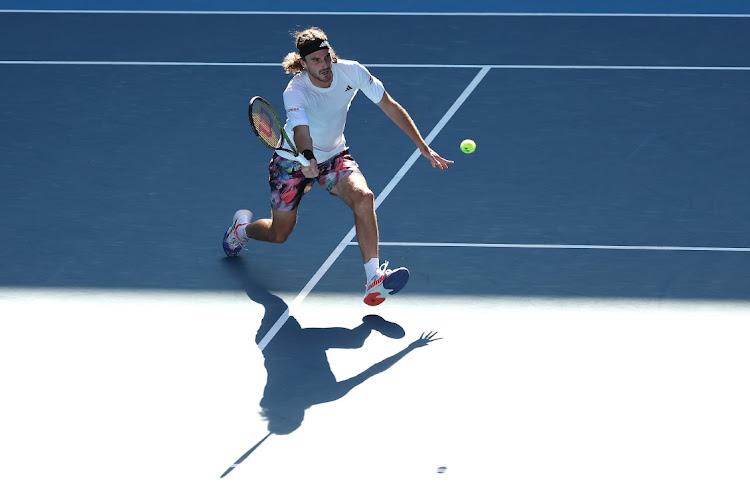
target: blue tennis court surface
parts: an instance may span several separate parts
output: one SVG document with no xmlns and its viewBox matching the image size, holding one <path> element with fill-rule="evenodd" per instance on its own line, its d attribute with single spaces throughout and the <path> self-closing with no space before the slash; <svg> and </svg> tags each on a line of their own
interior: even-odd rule
<svg viewBox="0 0 750 500">
<path fill-rule="evenodd" d="M 3 403 L 0 464 L 6 473 L 0 496 L 17 499 L 49 498 L 67 490 L 88 498 L 286 498 L 324 495 L 328 498 L 747 498 L 750 405 L 746 401 L 750 283 L 750 206 L 747 202 L 750 114 L 750 59 L 746 47 L 750 19 L 727 3 L 724 9 L 689 11 L 720 16 L 486 16 L 310 14 L 43 13 L 0 11 L 1 168 L 0 197 L 0 369 Z M 225 259 L 219 242 L 237 207 L 268 217 L 267 152 L 252 136 L 245 112 L 249 98 L 261 94 L 279 109 L 287 78 L 278 63 L 294 46 L 288 32 L 310 24 L 325 28 L 340 57 L 363 62 L 407 110 L 438 153 L 457 162 L 447 171 L 432 170 L 405 135 L 365 98 L 357 97 L 348 116 L 347 141 L 378 199 L 382 259 L 412 270 L 406 290 L 375 309 L 361 303 L 365 275 L 345 204 L 316 187 L 303 200 L 296 230 L 283 246 L 255 242 L 237 259 Z M 465 156 L 457 146 L 466 137 L 477 141 L 477 152 Z"/>
</svg>

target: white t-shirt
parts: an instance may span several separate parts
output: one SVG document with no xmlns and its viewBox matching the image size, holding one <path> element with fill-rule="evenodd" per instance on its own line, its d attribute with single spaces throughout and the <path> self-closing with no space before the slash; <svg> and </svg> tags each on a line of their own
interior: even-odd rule
<svg viewBox="0 0 750 500">
<path fill-rule="evenodd" d="M 333 79 L 330 88 L 319 88 L 312 84 L 306 71 L 301 72 L 294 76 L 285 89 L 283 96 L 287 117 L 285 129 L 290 139 L 294 142 L 294 127 L 300 125 L 308 125 L 313 143 L 315 159 L 320 163 L 326 161 L 347 148 L 344 133 L 346 118 L 350 105 L 358 90 L 362 90 L 365 95 L 376 104 L 380 102 L 384 93 L 384 86 L 378 79 L 371 75 L 365 67 L 356 61 L 338 59 L 338 62 L 332 64 Z"/>
</svg>

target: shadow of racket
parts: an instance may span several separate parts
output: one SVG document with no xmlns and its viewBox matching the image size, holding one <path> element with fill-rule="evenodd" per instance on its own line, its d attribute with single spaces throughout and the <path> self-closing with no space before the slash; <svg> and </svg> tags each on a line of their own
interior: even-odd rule
<svg viewBox="0 0 750 500">
<path fill-rule="evenodd" d="M 221 478 L 225 477 L 228 474 L 235 468 L 239 465 L 260 446 L 272 433 L 270 431 L 266 436 L 244 454 L 231 465 L 221 476 Z"/>
</svg>

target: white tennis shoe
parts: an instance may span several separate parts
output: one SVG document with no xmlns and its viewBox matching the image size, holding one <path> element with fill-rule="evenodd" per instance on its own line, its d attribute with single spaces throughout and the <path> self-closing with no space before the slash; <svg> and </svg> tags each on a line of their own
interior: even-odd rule
<svg viewBox="0 0 750 500">
<path fill-rule="evenodd" d="M 374 277 L 367 283 L 365 292 L 364 303 L 371 306 L 376 306 L 384 302 L 387 296 L 397 293 L 407 284 L 410 274 L 407 268 L 403 267 L 392 270 L 387 268 L 389 263 L 386 260 L 380 267 Z"/>
<path fill-rule="evenodd" d="M 251 222 L 252 216 L 252 211 L 245 209 L 239 209 L 234 215 L 232 224 L 225 233 L 223 241 L 223 248 L 227 257 L 236 257 L 249 240 L 245 235 L 245 231 L 244 227 Z"/>
</svg>

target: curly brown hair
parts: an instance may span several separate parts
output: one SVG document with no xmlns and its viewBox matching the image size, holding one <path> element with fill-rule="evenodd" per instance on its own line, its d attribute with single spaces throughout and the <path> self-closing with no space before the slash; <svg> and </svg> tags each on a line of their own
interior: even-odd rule
<svg viewBox="0 0 750 500">
<path fill-rule="evenodd" d="M 295 45 L 298 52 L 291 52 L 286 55 L 282 62 L 282 67 L 287 74 L 294 74 L 303 70 L 302 62 L 302 58 L 299 53 L 300 48 L 306 43 L 316 39 L 323 40 L 328 40 L 327 36 L 323 30 L 317 27 L 311 27 L 304 30 L 293 32 L 292 35 L 295 40 Z M 333 62 L 337 62 L 337 56 L 333 48 L 329 42 L 329 52 Z"/>
</svg>

